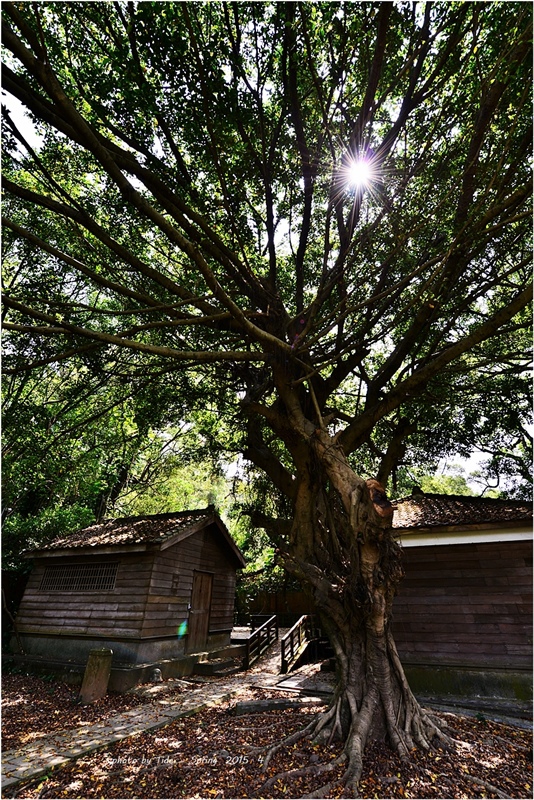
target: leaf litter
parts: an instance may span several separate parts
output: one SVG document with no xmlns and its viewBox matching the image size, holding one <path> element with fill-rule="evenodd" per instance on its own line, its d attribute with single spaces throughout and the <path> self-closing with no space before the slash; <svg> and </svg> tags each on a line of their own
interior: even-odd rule
<svg viewBox="0 0 534 800">
<path fill-rule="evenodd" d="M 155 731 L 142 733 L 84 757 L 39 779 L 4 792 L 4 797 L 39 798 L 266 798 L 304 797 L 324 782 L 324 777 L 315 775 L 315 766 L 337 759 L 342 745 L 320 746 L 305 740 L 279 751 L 263 773 L 262 766 L 265 749 L 306 725 L 318 710 L 286 709 L 239 716 L 232 715 L 235 699 L 190 717 L 181 718 Z M 374 742 L 368 746 L 360 786 L 361 798 L 425 798 L 532 797 L 532 732 L 509 725 L 448 713 L 438 713 L 458 742 L 453 752 L 438 747 L 432 752 L 412 751 L 409 761 L 401 761 L 384 743 Z M 3 719 L 9 741 L 15 741 L 14 718 L 18 712 L 18 734 L 20 742 L 45 723 L 43 714 L 47 714 L 46 731 L 51 733 L 50 720 L 61 727 L 73 727 L 72 708 L 66 710 L 64 700 L 77 692 L 73 688 L 32 678 L 26 695 L 21 681 L 11 681 L 16 676 L 5 676 L 9 689 L 2 691 L 7 714 Z M 78 708 L 78 712 L 101 719 L 147 701 L 147 696 L 109 695 L 98 705 Z M 344 773 L 341 766 L 330 775 L 334 785 L 328 797 L 344 797 L 343 788 L 334 786 Z M 239 699 L 266 697 L 270 694 L 248 688 Z"/>
</svg>

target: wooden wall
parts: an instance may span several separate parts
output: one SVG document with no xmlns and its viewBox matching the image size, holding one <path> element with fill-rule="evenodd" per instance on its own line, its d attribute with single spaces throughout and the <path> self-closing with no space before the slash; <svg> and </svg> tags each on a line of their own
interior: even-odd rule
<svg viewBox="0 0 534 800">
<path fill-rule="evenodd" d="M 179 624 L 187 619 L 187 608 L 190 603 L 194 569 L 214 573 L 211 612 L 209 630 L 213 633 L 231 630 L 233 622 L 235 587 L 235 565 L 216 527 L 212 526 L 161 552 L 130 554 L 119 553 L 115 556 L 94 556 L 91 561 L 120 561 L 114 590 L 107 592 L 44 592 L 39 589 L 45 568 L 55 564 L 69 564 L 90 563 L 88 558 L 49 558 L 37 560 L 17 615 L 19 633 L 70 634 L 118 638 L 176 636 Z"/>
<path fill-rule="evenodd" d="M 277 614 L 283 616 L 293 615 L 298 618 L 301 615 L 314 613 L 314 608 L 313 601 L 304 591 L 288 590 L 281 590 L 272 594 L 263 590 L 248 602 L 248 611 L 253 614 Z"/>
<path fill-rule="evenodd" d="M 532 662 L 532 541 L 513 541 L 509 542 L 408 547 L 404 549 L 404 565 L 406 573 L 394 602 L 393 632 L 398 649 L 404 664 L 530 669 Z M 277 613 L 291 612 L 296 615 L 314 612 L 312 601 L 302 592 L 282 592 L 269 594 L 261 592 L 251 603 L 249 611 L 261 613 Z"/>
<path fill-rule="evenodd" d="M 211 526 L 160 552 L 126 554 L 118 552 L 116 556 L 70 557 L 38 559 L 29 580 L 17 617 L 19 633 L 57 634 L 55 633 L 123 638 L 176 637 L 178 627 L 187 617 L 191 595 L 194 569 L 209 572 L 214 574 L 209 634 L 231 630 L 233 623 L 236 566 L 216 526 Z M 91 563 L 89 562 L 120 561 L 114 590 L 107 592 L 44 592 L 39 589 L 46 565 L 61 564 Z"/>
<path fill-rule="evenodd" d="M 152 556 L 141 553 L 122 557 L 98 556 L 91 560 L 100 562 L 120 560 L 116 581 L 115 589 L 108 592 L 81 592 L 73 591 L 51 592 L 40 591 L 39 587 L 46 567 L 53 564 L 70 564 L 89 563 L 87 558 L 38 559 L 30 576 L 17 617 L 19 633 L 66 633 L 79 635 L 129 637 L 139 636 L 141 630 L 150 581 Z"/>
<path fill-rule="evenodd" d="M 404 663 L 451 665 L 521 669 L 530 668 L 532 661 L 532 541 L 513 541 L 489 543 L 411 547 L 404 549 L 405 576 L 394 603 L 393 630 L 399 653 Z"/>
<path fill-rule="evenodd" d="M 222 539 L 216 526 L 211 526 L 157 554 L 155 559 L 142 633 L 143 637 L 150 636 L 176 635 L 178 625 L 188 618 L 188 605 L 191 600 L 194 570 L 213 573 L 213 583 L 209 632 L 213 633 L 231 630 L 233 623 L 235 588 L 235 565 L 232 560 L 227 546 Z"/>
</svg>

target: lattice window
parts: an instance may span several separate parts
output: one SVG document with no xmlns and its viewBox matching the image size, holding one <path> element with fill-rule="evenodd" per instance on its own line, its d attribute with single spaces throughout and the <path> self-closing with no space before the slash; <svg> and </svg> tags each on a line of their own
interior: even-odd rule
<svg viewBox="0 0 534 800">
<path fill-rule="evenodd" d="M 115 584 L 118 566 L 118 562 L 110 563 L 81 564 L 73 565 L 58 565 L 46 567 L 40 586 L 40 591 L 73 591 L 82 592 L 111 591 L 115 588 Z"/>
</svg>

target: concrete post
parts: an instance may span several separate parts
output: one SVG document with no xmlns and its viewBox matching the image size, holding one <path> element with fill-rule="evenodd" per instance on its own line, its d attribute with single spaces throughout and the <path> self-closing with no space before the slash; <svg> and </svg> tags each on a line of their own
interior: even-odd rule
<svg viewBox="0 0 534 800">
<path fill-rule="evenodd" d="M 89 654 L 79 698 L 80 702 L 85 705 L 93 702 L 101 698 L 106 694 L 110 675 L 113 652 L 110 648 L 92 649 Z"/>
</svg>

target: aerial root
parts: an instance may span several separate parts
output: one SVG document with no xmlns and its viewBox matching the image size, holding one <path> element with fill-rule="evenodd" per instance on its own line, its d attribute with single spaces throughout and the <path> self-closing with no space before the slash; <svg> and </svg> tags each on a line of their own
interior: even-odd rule
<svg viewBox="0 0 534 800">
<path fill-rule="evenodd" d="M 262 770 L 266 771 L 273 756 L 281 750 L 306 738 L 311 741 L 330 744 L 335 738 L 345 739 L 343 751 L 341 755 L 329 762 L 312 764 L 284 771 L 268 778 L 258 791 L 260 796 L 269 790 L 280 781 L 289 781 L 310 776 L 330 776 L 328 781 L 304 797 L 319 798 L 327 796 L 336 787 L 342 786 L 352 797 L 356 797 L 363 768 L 363 754 L 368 737 L 373 725 L 377 704 L 381 704 L 385 717 L 390 743 L 400 758 L 410 760 L 411 752 L 416 746 L 427 752 L 435 749 L 434 740 L 438 738 L 440 746 L 453 750 L 457 742 L 441 730 L 439 717 L 435 717 L 420 706 L 407 684 L 401 682 L 402 702 L 394 705 L 390 696 L 385 698 L 386 688 L 375 684 L 370 686 L 361 703 L 357 702 L 356 695 L 347 686 L 336 698 L 329 709 L 319 715 L 307 726 L 269 749 L 263 763 Z M 348 734 L 343 732 L 343 709 L 348 702 L 351 720 Z M 346 765 L 342 775 L 332 775 L 342 765 Z M 487 788 L 498 793 L 496 789 L 488 785 Z"/>
<path fill-rule="evenodd" d="M 274 746 L 270 748 L 263 762 L 262 771 L 266 771 L 269 763 L 273 756 L 281 749 L 297 742 L 309 735 L 311 731 L 313 731 L 317 724 L 317 720 L 313 720 L 307 727 L 293 734 Z"/>
<path fill-rule="evenodd" d="M 404 737 L 407 746 L 410 750 L 414 748 L 414 743 L 411 734 L 411 728 L 413 717 L 413 710 L 411 705 L 407 705 L 404 726 Z"/>
<path fill-rule="evenodd" d="M 315 728 L 310 738 L 318 739 L 322 731 L 323 731 L 333 718 L 338 719 L 340 704 L 339 698 L 333 705 L 316 720 Z M 332 738 L 332 734 L 329 735 L 329 744 Z"/>
<path fill-rule="evenodd" d="M 341 700 L 339 697 L 328 710 L 322 714 L 316 722 L 315 728 L 309 737 L 314 741 L 319 743 L 326 742 L 329 746 L 338 734 L 341 738 L 342 731 L 341 722 Z"/>
<path fill-rule="evenodd" d="M 388 648 L 394 672 L 404 699 L 405 717 L 402 737 L 404 741 L 407 754 L 413 748 L 414 743 L 426 751 L 433 750 L 432 740 L 436 738 L 448 748 L 454 747 L 456 741 L 443 731 L 438 717 L 422 708 L 416 699 L 406 679 L 393 638 L 389 634 L 388 639 Z"/>
<path fill-rule="evenodd" d="M 335 721 L 333 726 L 328 740 L 328 744 L 331 744 L 334 740 L 336 736 L 341 736 L 342 732 L 341 717 L 341 703 L 338 699 L 336 706 Z"/>
<path fill-rule="evenodd" d="M 325 784 L 318 789 L 308 794 L 303 795 L 303 798 L 307 800 L 309 798 L 324 798 L 336 784 L 336 782 L 331 782 L 326 784 Z"/>
<path fill-rule="evenodd" d="M 393 637 L 390 631 L 387 636 L 388 653 L 391 658 L 394 672 L 404 698 L 404 705 L 406 709 L 406 715 L 404 727 L 404 734 L 406 743 L 411 750 L 413 746 L 413 740 L 425 750 L 433 749 L 431 742 L 434 737 L 438 739 L 446 746 L 450 748 L 455 746 L 455 740 L 443 731 L 438 717 L 422 708 L 416 699 L 407 681 Z"/>
<path fill-rule="evenodd" d="M 258 791 L 260 796 L 280 780 L 291 780 L 312 775 L 316 777 L 334 771 L 348 760 L 350 765 L 340 780 L 328 782 L 305 797 L 316 798 L 323 797 L 332 787 L 340 783 L 345 783 L 346 779 L 355 776 L 357 785 L 362 766 L 362 742 L 358 738 L 359 731 L 353 728 L 344 750 L 337 758 L 327 763 L 315 764 L 278 773 L 267 780 Z M 264 761 L 262 769 L 266 770 L 271 759 L 279 750 L 304 738 L 314 741 L 321 737 L 330 744 L 336 736 L 342 734 L 341 717 L 341 711 L 342 701 L 340 696 L 330 708 L 307 726 L 270 749 Z M 348 742 L 353 742 L 353 746 L 348 747 Z"/>
<path fill-rule="evenodd" d="M 454 749 L 456 742 L 454 738 L 448 735 L 443 731 L 436 718 L 428 714 L 424 709 L 420 708 L 420 716 L 422 724 L 425 726 L 429 734 L 429 740 L 436 738 L 448 749 Z"/>
<path fill-rule="evenodd" d="M 451 727 L 446 724 L 446 720 L 443 720 L 437 713 L 432 711 L 425 707 L 426 708 L 422 708 L 422 709 L 428 719 L 434 724 L 438 727 L 448 730 L 453 731 Z"/>
<path fill-rule="evenodd" d="M 242 746 L 249 754 L 254 755 L 258 755 L 264 752 L 268 749 L 268 745 L 259 746 L 255 746 L 244 743 Z"/>
<path fill-rule="evenodd" d="M 361 775 L 363 766 L 362 751 L 363 753 L 363 743 L 361 737 L 361 732 L 353 731 L 349 736 L 344 753 L 334 761 L 327 765 L 324 765 L 325 769 L 320 771 L 331 771 L 339 766 L 346 761 L 348 761 L 348 766 L 341 778 L 324 784 L 309 794 L 304 795 L 304 798 L 325 798 L 333 788 L 340 785 L 350 790 L 353 797 L 357 797 L 357 789 Z"/>
<path fill-rule="evenodd" d="M 455 740 L 449 736 L 440 728 L 438 720 L 430 715 L 416 703 L 412 697 L 406 698 L 406 715 L 402 733 L 403 753 L 397 748 L 398 753 L 402 758 L 403 754 L 408 757 L 411 750 L 416 746 L 427 752 L 437 750 L 432 740 L 436 739 L 448 750 L 454 749 Z"/>
<path fill-rule="evenodd" d="M 345 744 L 344 753 L 347 763 L 347 767 L 342 777 L 337 783 L 342 785 L 351 791 L 352 796 L 357 796 L 357 790 L 363 767 L 363 754 L 371 724 L 373 708 L 378 698 L 375 689 L 372 689 L 365 697 L 359 710 L 355 697 L 351 691 L 347 690 L 346 695 L 351 712 L 352 722 Z M 321 787 L 311 796 L 316 797 L 322 797 L 331 789 L 333 784 L 329 783 Z"/>
<path fill-rule="evenodd" d="M 364 744 L 367 734 L 366 720 L 360 720 L 360 724 L 353 724 L 343 752 L 337 759 L 323 766 L 321 772 L 332 771 L 342 764 L 348 761 L 346 770 L 340 778 L 324 784 L 312 792 L 304 796 L 304 798 L 324 798 L 336 786 L 343 786 L 351 791 L 351 796 L 357 797 L 357 790 L 363 767 L 363 754 Z"/>
</svg>

